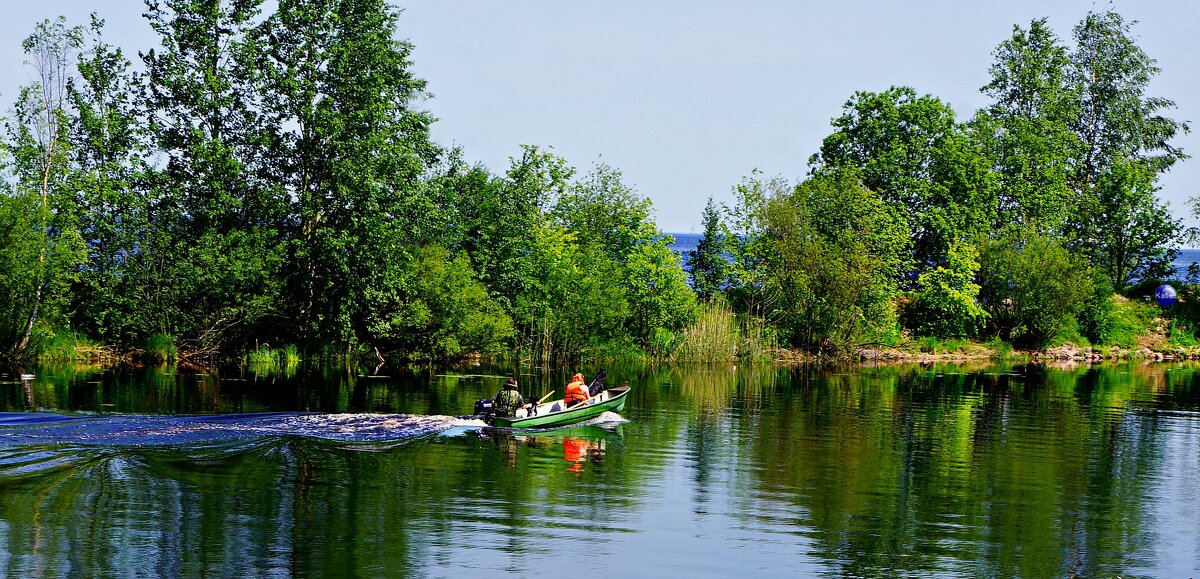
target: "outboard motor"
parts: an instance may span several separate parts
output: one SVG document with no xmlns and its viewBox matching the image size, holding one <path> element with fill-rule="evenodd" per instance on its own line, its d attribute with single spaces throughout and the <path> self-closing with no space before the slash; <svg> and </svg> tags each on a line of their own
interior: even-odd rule
<svg viewBox="0 0 1200 579">
<path fill-rule="evenodd" d="M 494 401 L 491 399 L 482 399 L 476 401 L 474 409 L 474 416 L 484 416 L 491 415 L 494 410 Z"/>
</svg>

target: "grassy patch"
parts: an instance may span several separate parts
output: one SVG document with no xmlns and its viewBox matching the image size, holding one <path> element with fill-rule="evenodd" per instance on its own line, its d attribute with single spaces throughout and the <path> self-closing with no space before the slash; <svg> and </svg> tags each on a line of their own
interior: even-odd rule
<svg viewBox="0 0 1200 579">
<path fill-rule="evenodd" d="M 959 353 L 965 350 L 971 344 L 969 340 L 956 338 L 942 339 L 930 336 L 917 338 L 916 343 L 918 351 L 925 353 L 938 354 Z"/>
<path fill-rule="evenodd" d="M 37 352 L 36 357 L 39 362 L 94 362 L 106 360 L 113 357 L 113 352 L 108 348 L 74 332 L 67 330 L 52 330 L 39 335 L 36 344 Z"/>
<path fill-rule="evenodd" d="M 144 348 L 144 354 L 147 360 L 154 363 L 174 362 L 178 357 L 178 350 L 172 337 L 166 334 L 160 333 L 156 333 L 149 336 L 146 341 Z"/>
<path fill-rule="evenodd" d="M 288 344 L 280 348 L 273 348 L 269 346 L 259 346 L 245 353 L 244 359 L 248 364 L 271 369 L 294 369 L 302 360 L 298 348 L 292 344 Z"/>
<path fill-rule="evenodd" d="M 1112 324 L 1105 341 L 1105 345 L 1116 346 L 1125 349 L 1133 349 L 1137 347 L 1139 337 L 1147 335 L 1152 329 L 1154 324 L 1153 320 L 1158 313 L 1157 306 L 1146 302 L 1120 298 L 1115 300 L 1111 320 Z"/>
<path fill-rule="evenodd" d="M 767 358 L 769 352 L 776 342 L 774 332 L 761 319 L 750 316 L 735 314 L 724 301 L 704 305 L 704 309 L 695 323 L 678 334 L 674 334 L 668 349 L 658 351 L 666 353 L 665 357 L 674 362 L 727 362 L 737 360 L 757 360 Z"/>
<path fill-rule="evenodd" d="M 1009 343 L 997 337 L 993 337 L 986 345 L 991 350 L 990 359 L 994 361 L 1000 362 L 1009 360 L 1013 355 L 1013 346 Z"/>
</svg>

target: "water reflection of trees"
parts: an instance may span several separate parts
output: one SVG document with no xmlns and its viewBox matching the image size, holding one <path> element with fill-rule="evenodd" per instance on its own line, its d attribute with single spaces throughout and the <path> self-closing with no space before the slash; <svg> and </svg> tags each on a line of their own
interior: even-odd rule
<svg viewBox="0 0 1200 579">
<path fill-rule="evenodd" d="M 1196 458 L 1178 460 L 1179 422 L 1166 414 L 1200 407 L 1200 379 L 1194 365 L 1132 365 L 1091 368 L 992 367 L 968 372 L 950 365 L 869 368 L 864 370 L 662 368 L 624 369 L 619 375 L 635 384 L 620 432 L 543 434 L 494 440 L 468 436 L 357 446 L 296 438 L 273 438 L 207 448 L 27 447 L 0 456 L 0 555 L 0 575 L 19 576 L 85 573 L 117 575 L 337 574 L 396 575 L 447 566 L 464 571 L 525 573 L 528 561 L 558 560 L 562 546 L 585 542 L 598 557 L 619 555 L 623 538 L 647 525 L 638 518 L 660 513 L 655 501 L 678 490 L 698 527 L 711 520 L 730 525 L 729 533 L 768 538 L 773 549 L 824 564 L 829 573 L 865 576 L 924 574 L 1003 576 L 1120 575 L 1152 566 L 1162 488 L 1172 465 L 1195 466 Z M 92 385 L 79 377 L 35 383 L 37 400 L 116 403 L 130 409 L 158 403 L 194 409 L 200 400 L 227 409 L 310 402 L 340 408 L 427 408 L 431 414 L 464 406 L 493 387 L 489 377 L 423 378 L 430 385 L 341 375 L 332 385 L 302 389 L 285 376 L 279 386 L 165 374 L 152 388 L 125 387 L 120 377 Z M 588 457 L 576 463 L 564 455 L 563 437 L 582 439 Z M 534 392 L 557 377 L 529 384 Z M 4 404 L 25 404 L 16 394 Z"/>
<path fill-rule="evenodd" d="M 775 519 L 755 517 L 768 505 L 789 504 L 814 540 L 814 555 L 841 563 L 852 576 L 931 571 L 991 575 L 1120 574 L 1135 564 L 1139 549 L 1147 546 L 1147 486 L 1161 468 L 1164 431 L 1155 415 L 1134 415 L 1184 378 L 1139 366 L 1067 369 L 1020 368 L 1019 372 L 965 373 L 951 367 L 882 368 L 863 372 L 825 373 L 792 382 L 757 419 L 757 430 L 776 435 L 748 437 L 754 464 L 744 470 L 754 475 L 741 499 L 748 523 L 772 531 Z"/>
</svg>

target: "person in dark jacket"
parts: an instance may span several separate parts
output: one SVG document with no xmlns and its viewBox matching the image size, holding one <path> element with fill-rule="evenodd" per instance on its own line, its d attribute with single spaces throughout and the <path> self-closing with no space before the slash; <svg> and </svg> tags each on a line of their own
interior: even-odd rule
<svg viewBox="0 0 1200 579">
<path fill-rule="evenodd" d="M 525 404 L 523 397 L 518 390 L 518 383 L 512 374 L 508 374 L 506 382 L 503 388 L 498 392 L 494 398 L 494 413 L 498 416 L 508 417 L 515 416 L 518 409 L 524 408 Z"/>
<path fill-rule="evenodd" d="M 603 381 L 607 374 L 604 369 L 601 369 L 597 372 L 596 377 L 589 387 L 589 397 L 595 397 L 605 390 L 606 387 Z"/>
</svg>

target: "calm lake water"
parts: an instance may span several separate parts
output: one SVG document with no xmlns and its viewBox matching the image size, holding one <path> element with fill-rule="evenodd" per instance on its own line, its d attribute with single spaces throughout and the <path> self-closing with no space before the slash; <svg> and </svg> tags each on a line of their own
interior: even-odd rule
<svg viewBox="0 0 1200 579">
<path fill-rule="evenodd" d="M 583 427 L 532 433 L 494 432 L 461 415 L 499 388 L 505 368 L 470 367 L 372 377 L 336 370 L 279 375 L 235 370 L 205 374 L 182 370 L 37 368 L 34 382 L 0 385 L 0 576 L 325 576 L 528 576 L 569 573 L 585 577 L 868 576 L 1200 576 L 1200 366 L 1189 364 L 1126 365 L 1091 368 L 916 366 L 822 371 L 768 368 L 609 368 L 610 384 L 628 380 L 634 389 L 625 410 Z M 561 388 L 566 370 L 521 377 L 527 395 Z"/>
</svg>

